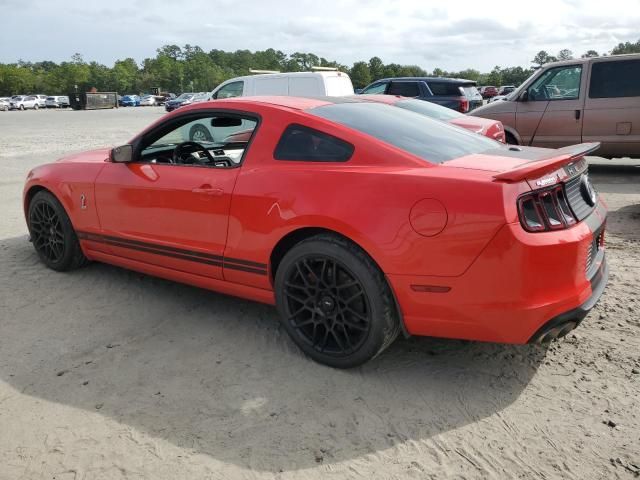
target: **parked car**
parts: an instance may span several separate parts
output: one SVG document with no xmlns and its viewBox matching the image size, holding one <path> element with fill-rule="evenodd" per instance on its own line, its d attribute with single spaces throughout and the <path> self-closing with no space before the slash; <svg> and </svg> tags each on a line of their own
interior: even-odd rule
<svg viewBox="0 0 640 480">
<path fill-rule="evenodd" d="M 38 94 L 34 94 L 30 96 L 32 96 L 36 98 L 39 108 L 46 108 L 46 103 L 47 95 Z"/>
<path fill-rule="evenodd" d="M 474 111 L 472 115 L 499 120 L 504 124 L 508 143 L 555 148 L 577 143 L 598 141 L 602 143 L 598 154 L 604 157 L 640 157 L 640 54 L 588 58 L 545 64 L 503 101 L 494 102 Z"/>
<path fill-rule="evenodd" d="M 483 99 L 488 99 L 498 95 L 498 89 L 494 86 L 481 86 L 479 90 L 481 95 Z"/>
<path fill-rule="evenodd" d="M 49 96 L 46 100 L 46 108 L 67 108 L 70 106 L 69 97 L 67 96 Z"/>
<path fill-rule="evenodd" d="M 498 95 L 505 96 L 512 92 L 516 89 L 516 87 L 512 85 L 507 85 L 500 87 L 500 89 L 498 91 Z"/>
<path fill-rule="evenodd" d="M 60 272 L 98 261 L 278 306 L 283 329 L 310 358 L 333 367 L 346 368 L 362 364 L 386 349 L 400 333 L 514 343 L 538 343 L 565 335 L 582 321 L 604 291 L 608 276 L 604 242 L 607 210 L 589 181 L 585 156 L 599 145 L 583 144 L 557 150 L 510 147 L 405 109 L 372 102 L 343 99 L 270 96 L 196 103 L 164 116 L 125 145 L 73 155 L 30 171 L 22 196 L 31 241 L 42 263 Z M 253 125 L 251 137 L 244 142 L 197 144 L 182 136 L 192 122 L 206 122 L 214 129 L 243 131 L 245 122 Z"/>
<path fill-rule="evenodd" d="M 504 129 L 501 122 L 496 120 L 486 119 L 465 115 L 448 108 L 430 102 L 426 102 L 416 99 L 398 96 L 386 95 L 366 95 L 354 97 L 362 100 L 383 103 L 406 109 L 437 120 L 447 122 L 451 124 L 485 136 L 505 144 L 505 136 Z"/>
<path fill-rule="evenodd" d="M 10 106 L 10 97 L 0 97 L 0 111 L 5 111 L 9 110 Z"/>
<path fill-rule="evenodd" d="M 209 100 L 210 98 L 210 94 L 205 92 L 198 93 L 184 93 L 172 100 L 167 101 L 165 104 L 165 111 L 170 112 L 180 107 L 194 103 L 197 103 Z"/>
<path fill-rule="evenodd" d="M 346 73 L 335 70 L 328 71 L 297 72 L 281 73 L 259 74 L 233 78 L 222 83 L 211 92 L 211 99 L 222 99 L 240 96 L 273 95 L 296 96 L 340 96 L 353 95 L 354 91 L 350 77 Z"/>
<path fill-rule="evenodd" d="M 490 103 L 498 101 L 505 100 L 510 95 L 497 95 L 493 97 L 489 99 L 488 99 L 487 103 Z"/>
<path fill-rule="evenodd" d="M 139 105 L 142 106 L 152 106 L 156 105 L 156 100 L 155 96 L 151 95 L 146 95 L 142 97 L 141 97 Z"/>
<path fill-rule="evenodd" d="M 31 109 L 38 110 L 40 106 L 38 101 L 35 96 L 25 96 L 19 95 L 11 98 L 10 105 L 11 110 L 15 109 L 20 110 Z"/>
<path fill-rule="evenodd" d="M 476 88 L 474 81 L 436 77 L 404 77 L 402 78 L 394 78 L 382 79 L 372 83 L 362 91 L 361 95 L 377 94 L 397 95 L 416 98 L 441 105 L 463 113 L 471 111 L 483 104 L 482 97 Z"/>
<path fill-rule="evenodd" d="M 137 95 L 123 95 L 119 101 L 120 106 L 125 107 L 130 106 L 137 107 L 135 106 L 140 106 L 140 97 Z"/>
</svg>

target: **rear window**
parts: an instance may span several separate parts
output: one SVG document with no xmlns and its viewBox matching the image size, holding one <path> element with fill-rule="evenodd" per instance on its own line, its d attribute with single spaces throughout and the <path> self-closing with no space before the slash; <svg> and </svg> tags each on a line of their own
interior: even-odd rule
<svg viewBox="0 0 640 480">
<path fill-rule="evenodd" d="M 598 62 L 592 64 L 591 80 L 589 92 L 589 98 L 606 98 L 635 97 L 640 96 L 640 60 Z"/>
<path fill-rule="evenodd" d="M 308 110 L 309 113 L 351 128 L 415 155 L 431 163 L 440 163 L 456 158 L 497 148 L 500 144 L 487 138 L 449 125 L 417 113 L 393 106 L 375 103 L 363 102 L 361 103 L 344 103 L 321 106 Z"/>
<path fill-rule="evenodd" d="M 395 103 L 394 106 L 402 108 L 442 121 L 449 121 L 464 116 L 464 115 L 451 109 L 426 101 L 414 99 L 408 99 L 404 100 L 401 100 Z"/>
<path fill-rule="evenodd" d="M 437 82 L 429 81 L 428 85 L 433 95 L 440 96 L 461 96 L 460 85 L 455 83 L 441 82 Z"/>
<path fill-rule="evenodd" d="M 463 86 L 462 88 L 465 94 L 468 98 L 472 98 L 476 96 L 481 95 L 480 94 L 476 87 L 471 85 L 467 86 Z"/>
<path fill-rule="evenodd" d="M 350 159 L 353 153 L 354 149 L 353 145 L 335 137 L 313 129 L 301 125 L 293 124 L 286 128 L 276 147 L 274 154 L 274 158 L 278 160 L 304 161 L 321 162 L 344 162 Z"/>
<path fill-rule="evenodd" d="M 416 97 L 420 95 L 419 86 L 417 82 L 397 82 L 391 82 L 388 92 L 389 95 L 397 95 L 407 97 Z"/>
</svg>

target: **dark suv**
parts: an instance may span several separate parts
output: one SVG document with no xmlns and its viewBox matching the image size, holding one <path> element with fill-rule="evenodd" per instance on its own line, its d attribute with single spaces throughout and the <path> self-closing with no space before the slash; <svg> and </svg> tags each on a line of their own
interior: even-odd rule
<svg viewBox="0 0 640 480">
<path fill-rule="evenodd" d="M 377 80 L 362 90 L 361 94 L 385 94 L 416 98 L 434 103 L 465 113 L 469 112 L 483 105 L 483 99 L 476 87 L 476 82 L 468 80 L 436 77 L 404 77 Z"/>
</svg>

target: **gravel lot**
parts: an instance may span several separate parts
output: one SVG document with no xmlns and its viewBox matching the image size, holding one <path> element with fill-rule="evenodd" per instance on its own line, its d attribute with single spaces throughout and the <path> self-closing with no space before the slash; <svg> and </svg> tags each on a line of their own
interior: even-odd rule
<svg viewBox="0 0 640 480">
<path fill-rule="evenodd" d="M 607 240 L 612 279 L 600 303 L 576 332 L 546 349 L 421 338 L 398 341 L 375 361 L 352 371 L 336 371 L 316 364 L 303 357 L 280 328 L 273 308 L 99 264 L 62 275 L 43 268 L 28 241 L 21 209 L 21 189 L 28 169 L 73 151 L 123 143 L 164 112 L 154 107 L 91 112 L 55 111 L 0 112 L 0 452 L 0 479 L 189 479 L 462 478 L 639 478 L 640 472 L 640 169 L 635 162 L 592 159 L 592 177 L 611 208 Z"/>
</svg>

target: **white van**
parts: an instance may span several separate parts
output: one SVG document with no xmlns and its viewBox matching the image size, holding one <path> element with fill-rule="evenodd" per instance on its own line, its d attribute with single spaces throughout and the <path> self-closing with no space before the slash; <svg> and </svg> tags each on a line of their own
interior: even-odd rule
<svg viewBox="0 0 640 480">
<path fill-rule="evenodd" d="M 335 70 L 325 71 L 258 74 L 234 78 L 224 82 L 211 92 L 211 99 L 221 99 L 240 96 L 271 95 L 278 96 L 346 96 L 354 94 L 353 86 L 348 74 Z"/>
</svg>

